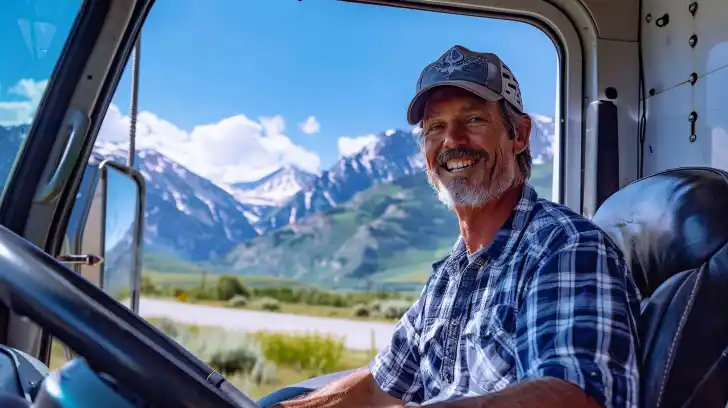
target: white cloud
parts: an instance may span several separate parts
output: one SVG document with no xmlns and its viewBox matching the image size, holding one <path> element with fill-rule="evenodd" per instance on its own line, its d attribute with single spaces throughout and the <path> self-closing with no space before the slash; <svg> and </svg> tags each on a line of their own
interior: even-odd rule
<svg viewBox="0 0 728 408">
<path fill-rule="evenodd" d="M 15 85 L 9 88 L 6 92 L 14 99 L 7 101 L 0 101 L 0 125 L 5 126 L 11 126 L 31 123 L 37 107 L 44 92 L 47 85 L 48 80 L 37 81 L 30 79 L 22 79 Z"/>
<path fill-rule="evenodd" d="M 321 128 L 320 124 L 317 120 L 315 116 L 309 116 L 306 121 L 299 124 L 301 131 L 307 134 L 314 134 L 319 132 Z"/>
<path fill-rule="evenodd" d="M 377 136 L 373 134 L 357 137 L 340 137 L 338 140 L 338 147 L 340 155 L 344 157 L 350 156 L 354 155 L 362 150 L 366 147 L 373 145 L 378 140 Z"/>
<path fill-rule="evenodd" d="M 243 115 L 238 115 L 224 119 L 216 123 L 196 126 L 188 132 L 148 111 L 141 111 L 137 119 L 137 149 L 151 148 L 156 150 L 198 174 L 220 184 L 257 179 L 287 163 L 312 172 L 318 172 L 321 162 L 317 154 L 294 144 L 285 133 L 285 122 L 282 116 L 264 117 L 257 122 Z M 102 140 L 119 143 L 128 143 L 129 117 L 121 113 L 118 107 L 112 104 L 107 113 L 99 135 Z"/>
</svg>

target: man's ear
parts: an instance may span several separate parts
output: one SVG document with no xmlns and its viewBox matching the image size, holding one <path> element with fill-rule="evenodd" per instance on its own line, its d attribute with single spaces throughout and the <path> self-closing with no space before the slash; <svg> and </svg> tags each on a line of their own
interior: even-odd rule
<svg viewBox="0 0 728 408">
<path fill-rule="evenodd" d="M 516 154 L 520 154 L 528 148 L 530 139 L 532 122 L 531 118 L 528 114 L 520 115 L 516 124 L 516 133 L 514 143 Z"/>
</svg>

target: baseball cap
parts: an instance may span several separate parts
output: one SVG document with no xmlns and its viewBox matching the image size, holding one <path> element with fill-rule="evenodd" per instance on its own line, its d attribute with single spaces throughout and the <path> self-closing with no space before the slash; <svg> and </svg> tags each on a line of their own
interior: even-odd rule
<svg viewBox="0 0 728 408">
<path fill-rule="evenodd" d="M 519 84 L 511 71 L 496 54 L 475 52 L 456 44 L 423 70 L 418 81 L 416 94 L 410 103 L 407 115 L 408 122 L 413 125 L 417 124 L 422 120 L 426 101 L 433 90 L 442 86 L 453 86 L 467 90 L 488 101 L 497 101 L 503 98 L 522 114 L 523 108 Z"/>
</svg>

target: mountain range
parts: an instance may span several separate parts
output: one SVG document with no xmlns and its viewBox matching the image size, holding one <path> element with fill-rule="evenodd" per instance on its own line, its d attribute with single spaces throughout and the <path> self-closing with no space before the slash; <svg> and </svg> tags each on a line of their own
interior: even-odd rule
<svg viewBox="0 0 728 408">
<path fill-rule="evenodd" d="M 421 154 L 412 131 L 388 130 L 377 135 L 377 140 L 354 155 L 343 157 L 316 176 L 293 166 L 283 167 L 254 182 L 219 185 L 198 175 L 155 150 L 141 149 L 136 152 L 136 167 L 145 178 L 147 190 L 145 216 L 145 256 L 203 265 L 213 269 L 252 275 L 269 275 L 299 279 L 331 286 L 354 287 L 373 280 L 403 284 L 420 282 L 429 271 L 429 264 L 448 250 L 457 235 L 455 218 L 437 199 L 425 178 Z M 552 149 L 554 123 L 551 118 L 533 115 L 531 148 L 534 164 L 531 182 L 542 196 L 550 197 Z M 18 151 L 27 130 L 26 126 L 0 127 L 0 180 L 5 181 L 14 160 L 14 152 Z M 94 155 L 126 163 L 126 146 L 96 141 Z"/>
</svg>

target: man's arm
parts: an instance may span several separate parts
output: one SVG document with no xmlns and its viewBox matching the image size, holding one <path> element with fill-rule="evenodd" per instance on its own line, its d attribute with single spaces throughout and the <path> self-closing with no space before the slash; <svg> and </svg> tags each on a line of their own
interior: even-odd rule
<svg viewBox="0 0 728 408">
<path fill-rule="evenodd" d="M 284 402 L 279 405 L 286 408 L 327 408 L 350 407 L 395 408 L 404 407 L 405 402 L 389 395 L 380 388 L 368 368 L 364 368 L 330 383 L 303 398 Z"/>
<path fill-rule="evenodd" d="M 579 407 L 636 408 L 638 404 L 637 332 L 636 317 L 639 312 L 638 293 L 624 263 L 613 249 L 608 248 L 605 238 L 596 231 L 590 231 L 561 238 L 557 250 L 527 275 L 516 325 L 519 383 L 493 394 L 451 402 L 433 404 L 431 408 L 522 408 L 550 408 Z"/>
</svg>

